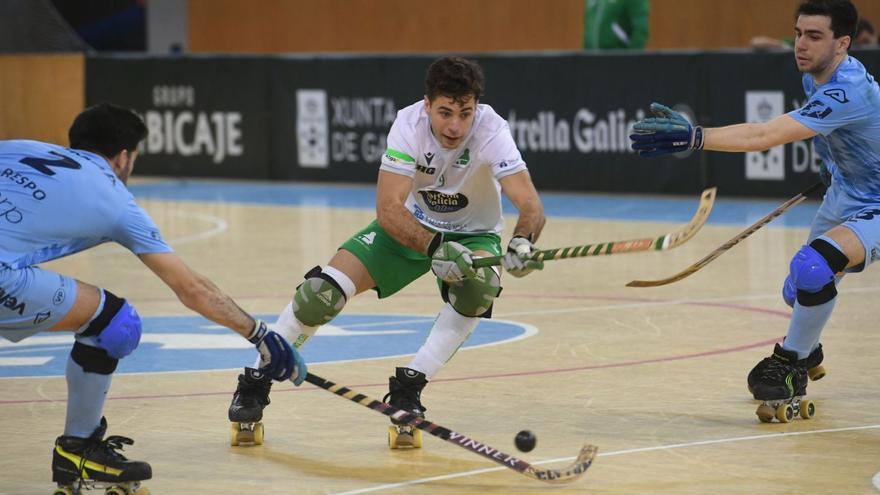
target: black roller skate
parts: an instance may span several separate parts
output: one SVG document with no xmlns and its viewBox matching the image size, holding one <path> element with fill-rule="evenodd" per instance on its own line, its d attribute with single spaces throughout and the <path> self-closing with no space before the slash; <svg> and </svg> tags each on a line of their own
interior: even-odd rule
<svg viewBox="0 0 880 495">
<path fill-rule="evenodd" d="M 820 364 L 823 362 L 824 356 L 821 343 L 804 360 L 808 373 L 809 379 L 813 381 L 819 380 L 826 375 L 826 369 Z M 756 365 L 750 372 L 747 379 L 749 391 L 754 394 L 753 388 L 764 368 L 771 359 L 769 356 Z"/>
<path fill-rule="evenodd" d="M 263 425 L 261 421 L 264 408 L 270 403 L 269 394 L 272 383 L 271 378 L 257 369 L 245 368 L 244 373 L 239 375 L 238 380 L 239 382 L 228 411 L 228 416 L 231 423 L 231 445 L 236 446 L 242 443 L 250 443 L 260 446 L 263 442 Z"/>
<path fill-rule="evenodd" d="M 56 439 L 52 462 L 53 480 L 59 486 L 52 495 L 80 495 L 84 490 L 105 489 L 105 495 L 149 495 L 149 489 L 140 485 L 141 481 L 150 479 L 152 475 L 151 467 L 147 462 L 129 460 L 120 453 L 124 445 L 131 445 L 135 442 L 129 438 L 118 436 L 112 436 L 102 439 L 107 427 L 107 421 L 102 417 L 101 424 L 89 438 L 61 436 Z"/>
<path fill-rule="evenodd" d="M 759 362 L 752 373 L 756 373 L 755 380 L 751 388 L 754 398 L 763 402 L 756 410 L 756 414 L 762 422 L 771 422 L 774 418 L 783 423 L 788 423 L 798 415 L 804 419 L 808 419 L 814 416 L 816 409 L 815 405 L 812 401 L 804 400 L 808 380 L 807 359 L 798 360 L 796 352 L 783 349 L 780 345 L 776 344 L 773 355 Z"/>
<path fill-rule="evenodd" d="M 395 376 L 389 377 L 389 393 L 384 396 L 383 401 L 403 410 L 410 412 L 414 415 L 424 419 L 426 408 L 420 403 L 420 395 L 427 382 L 425 374 L 409 368 L 397 367 Z M 389 426 L 388 435 L 388 441 L 390 449 L 396 449 L 404 447 L 420 448 L 422 443 L 422 431 L 414 427 L 401 423 L 392 418 L 393 424 Z"/>
</svg>

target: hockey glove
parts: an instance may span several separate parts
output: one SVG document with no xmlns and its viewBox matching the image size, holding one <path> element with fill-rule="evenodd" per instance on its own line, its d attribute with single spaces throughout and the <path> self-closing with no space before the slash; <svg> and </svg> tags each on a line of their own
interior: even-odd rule
<svg viewBox="0 0 880 495">
<path fill-rule="evenodd" d="M 522 277 L 530 273 L 535 270 L 542 270 L 544 266 L 543 261 L 530 260 L 530 256 L 539 250 L 535 246 L 531 241 L 531 234 L 529 237 L 519 236 L 514 236 L 510 241 L 507 248 L 507 252 L 503 257 L 501 263 L 504 269 L 513 276 L 518 277 Z"/>
<path fill-rule="evenodd" d="M 289 344 L 284 337 L 273 331 L 268 329 L 266 323 L 260 320 L 256 320 L 254 330 L 248 340 L 255 345 L 261 357 L 260 370 L 265 374 L 278 381 L 292 380 L 295 385 L 299 386 L 305 379 L 308 369 L 306 364 L 296 349 Z"/>
<path fill-rule="evenodd" d="M 466 247 L 457 242 L 452 241 L 442 242 L 442 233 L 437 233 L 428 248 L 428 254 L 431 258 L 431 268 L 434 274 L 439 278 L 448 283 L 453 283 L 460 282 L 466 279 L 473 278 L 476 274 L 476 270 L 473 266 L 472 251 Z"/>
<path fill-rule="evenodd" d="M 652 103 L 650 108 L 655 117 L 650 117 L 637 122 L 633 127 L 633 132 L 630 136 L 632 143 L 632 149 L 638 151 L 639 155 L 645 157 L 651 157 L 675 153 L 692 149 L 703 149 L 703 127 L 691 125 L 683 115 L 659 103 Z"/>
</svg>

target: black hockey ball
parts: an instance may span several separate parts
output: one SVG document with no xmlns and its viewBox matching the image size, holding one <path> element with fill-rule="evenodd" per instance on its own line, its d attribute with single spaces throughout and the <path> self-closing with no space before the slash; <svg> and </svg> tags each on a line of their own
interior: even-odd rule
<svg viewBox="0 0 880 495">
<path fill-rule="evenodd" d="M 536 436 L 530 431 L 526 430 L 522 430 L 516 435 L 515 440 L 515 445 L 519 451 L 524 452 L 529 452 L 533 450 L 536 444 Z"/>
</svg>

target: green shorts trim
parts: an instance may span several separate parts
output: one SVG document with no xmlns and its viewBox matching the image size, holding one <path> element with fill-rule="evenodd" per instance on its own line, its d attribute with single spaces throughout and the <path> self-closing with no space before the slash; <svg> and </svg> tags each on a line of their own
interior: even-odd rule
<svg viewBox="0 0 880 495">
<path fill-rule="evenodd" d="M 380 227 L 376 219 L 343 243 L 340 247 L 354 254 L 364 265 L 376 284 L 375 289 L 379 298 L 389 297 L 429 271 L 431 266 L 430 258 L 401 244 Z M 494 233 L 444 233 L 444 239 L 458 242 L 474 251 L 487 251 L 496 256 L 501 256 L 501 237 Z"/>
</svg>

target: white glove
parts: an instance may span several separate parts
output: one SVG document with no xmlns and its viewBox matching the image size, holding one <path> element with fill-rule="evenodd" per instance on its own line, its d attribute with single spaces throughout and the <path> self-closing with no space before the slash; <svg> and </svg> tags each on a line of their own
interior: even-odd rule
<svg viewBox="0 0 880 495">
<path fill-rule="evenodd" d="M 442 242 L 432 255 L 432 260 L 431 267 L 434 274 L 439 278 L 448 283 L 460 282 L 466 279 L 475 277 L 477 271 L 473 266 L 472 251 L 458 242 L 449 241 L 447 242 Z"/>
<path fill-rule="evenodd" d="M 507 252 L 503 257 L 501 261 L 502 266 L 507 272 L 516 277 L 522 277 L 530 273 L 534 270 L 542 270 L 544 266 L 543 261 L 535 261 L 530 259 L 531 255 L 538 251 L 537 247 L 533 244 L 529 238 L 522 236 L 514 236 L 510 241 L 508 245 Z"/>
</svg>

